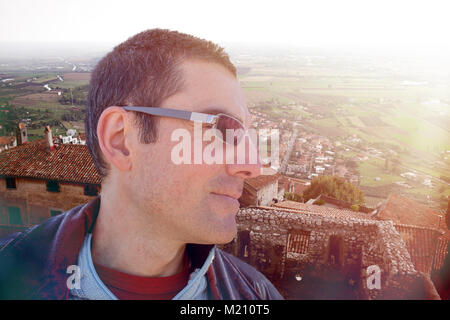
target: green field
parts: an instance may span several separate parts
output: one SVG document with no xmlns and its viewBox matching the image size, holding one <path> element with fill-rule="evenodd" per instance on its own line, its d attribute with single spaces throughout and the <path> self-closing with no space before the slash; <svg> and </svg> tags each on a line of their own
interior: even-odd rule
<svg viewBox="0 0 450 320">
<path fill-rule="evenodd" d="M 374 187 L 386 185 L 394 183 L 397 181 L 403 181 L 404 179 L 400 176 L 389 173 L 384 169 L 384 161 L 378 159 L 372 158 L 365 161 L 360 161 L 358 164 L 360 173 L 362 177 L 361 181 L 361 185 L 366 186 L 372 186 Z M 377 181 L 374 179 L 378 176 L 381 180 Z"/>
<path fill-rule="evenodd" d="M 65 89 L 73 89 L 77 87 L 84 86 L 89 84 L 89 81 L 85 81 L 81 80 L 77 81 L 70 81 L 64 80 L 63 82 L 59 81 L 55 82 L 52 83 L 51 87 L 57 87 Z"/>
<path fill-rule="evenodd" d="M 291 77 L 290 81 L 286 81 L 285 77 L 277 76 L 273 69 L 271 73 L 263 74 L 261 69 L 256 69 L 257 76 L 251 73 L 240 77 L 241 82 L 250 104 L 255 105 L 264 101 L 276 100 L 281 105 L 290 103 L 309 104 L 309 108 L 308 113 L 315 113 L 316 104 L 320 106 L 319 110 L 325 117 L 321 119 L 313 119 L 312 123 L 319 127 L 339 127 L 345 134 L 355 134 L 369 142 L 378 142 L 389 141 L 390 143 L 424 152 L 440 152 L 450 149 L 450 132 L 427 121 L 426 117 L 435 115 L 433 110 L 426 110 L 421 103 L 427 96 L 448 99 L 450 90 L 437 89 L 433 87 L 410 87 L 401 85 L 400 81 L 391 79 L 360 77 L 348 78 L 341 76 L 332 77 L 328 76 L 321 77 L 317 76 L 312 79 L 304 77 Z M 291 116 L 302 115 L 306 112 L 286 111 Z M 387 102 L 379 103 L 380 99 Z"/>
<path fill-rule="evenodd" d="M 48 74 L 46 75 L 38 76 L 37 79 L 32 81 L 34 83 L 38 83 L 43 84 L 57 79 L 56 74 Z"/>
</svg>

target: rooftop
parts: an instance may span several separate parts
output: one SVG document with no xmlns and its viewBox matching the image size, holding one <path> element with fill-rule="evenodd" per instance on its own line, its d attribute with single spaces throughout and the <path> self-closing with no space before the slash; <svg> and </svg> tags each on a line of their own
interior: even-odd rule
<svg viewBox="0 0 450 320">
<path fill-rule="evenodd" d="M 8 150 L 0 154 L 0 176 L 19 177 L 52 180 L 77 183 L 101 184 L 101 178 L 94 165 L 87 146 L 83 145 L 61 144 L 56 147 L 53 151 L 47 153 L 45 140 L 41 139 Z"/>
<path fill-rule="evenodd" d="M 383 206 L 378 214 L 378 218 L 384 220 L 392 220 L 394 223 L 411 225 L 428 228 L 437 229 L 444 231 L 448 239 L 450 239 L 450 231 L 446 228 L 445 216 L 434 210 L 416 201 L 391 192 L 388 198 L 385 205 Z"/>
<path fill-rule="evenodd" d="M 275 182 L 279 179 L 280 175 L 277 171 L 269 167 L 263 167 L 262 170 L 262 174 L 256 177 L 252 178 L 245 179 L 244 183 L 244 187 L 249 186 L 255 190 L 258 190 L 266 186 Z"/>
<path fill-rule="evenodd" d="M 0 145 L 5 145 L 9 144 L 8 145 L 14 142 L 16 138 L 15 136 L 1 136 L 0 139 Z"/>
<path fill-rule="evenodd" d="M 322 206 L 316 205 L 311 205 L 299 202 L 291 201 L 284 201 L 273 205 L 273 207 L 291 209 L 293 209 L 301 213 L 310 213 L 317 214 L 334 218 L 349 219 L 347 218 L 355 219 L 374 220 L 378 219 L 371 217 L 367 214 L 344 209 L 340 209 Z"/>
</svg>

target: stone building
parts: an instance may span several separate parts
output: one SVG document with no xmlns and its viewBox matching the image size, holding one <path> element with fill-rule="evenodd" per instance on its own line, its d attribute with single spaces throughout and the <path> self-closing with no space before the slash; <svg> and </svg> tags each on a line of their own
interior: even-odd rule
<svg viewBox="0 0 450 320">
<path fill-rule="evenodd" d="M 56 144 L 56 139 L 52 139 L 55 143 L 52 147 L 45 139 L 26 143 L 0 153 L 0 236 L 37 224 L 50 217 L 61 213 L 71 208 L 89 201 L 100 192 L 101 179 L 94 166 L 87 147 L 83 145 L 61 144 Z"/>
<path fill-rule="evenodd" d="M 23 123 L 19 123 L 17 127 L 16 128 L 16 141 L 17 139 L 16 145 L 20 145 L 24 144 L 28 142 L 28 137 L 26 125 Z"/>
<path fill-rule="evenodd" d="M 0 137 L 0 152 L 4 151 L 17 146 L 18 145 L 26 144 L 28 141 L 28 136 L 26 124 L 21 122 L 22 123 L 18 123 L 17 127 L 15 129 L 15 136 L 6 136 Z"/>
<path fill-rule="evenodd" d="M 419 270 L 428 273 L 432 272 L 439 269 L 445 259 L 447 243 L 450 239 L 450 233 L 445 222 L 445 216 L 434 210 L 414 200 L 402 196 L 395 193 L 391 193 L 386 201 L 373 216 L 380 220 L 389 220 L 394 222 L 398 231 L 401 235 L 406 244 L 416 266 Z"/>
<path fill-rule="evenodd" d="M 0 139 L 0 152 L 7 150 L 16 146 L 17 145 L 16 138 L 17 137 L 11 136 L 1 136 Z"/>
<path fill-rule="evenodd" d="M 300 207 L 289 209 L 282 206 L 296 206 L 289 202 L 283 202 L 271 207 L 249 207 L 240 209 L 237 216 L 238 233 L 234 241 L 221 247 L 248 262 L 266 275 L 287 299 L 439 299 L 439 296 L 429 276 L 416 269 L 403 239 L 392 221 L 382 221 L 363 213 L 304 204 Z M 375 277 L 375 282 L 373 271 L 380 277 Z"/>
<path fill-rule="evenodd" d="M 264 205 L 262 206 L 270 205 L 274 202 L 278 202 L 280 200 L 279 189 L 278 181 L 280 176 L 277 172 L 270 168 L 263 168 L 263 174 L 254 178 L 250 178 L 245 180 L 242 194 L 239 200 L 241 207 L 244 207 L 254 205 Z"/>
<path fill-rule="evenodd" d="M 278 183 L 283 185 L 286 192 L 294 193 L 299 195 L 303 195 L 303 192 L 310 186 L 310 182 L 308 181 L 296 178 L 289 177 L 282 174 Z"/>
<path fill-rule="evenodd" d="M 377 219 L 393 221 L 397 230 L 400 234 L 405 243 L 414 264 L 417 270 L 429 274 L 432 278 L 437 287 L 442 289 L 444 286 L 440 277 L 441 270 L 444 266 L 444 262 L 448 252 L 448 244 L 450 240 L 450 231 L 447 226 L 444 215 L 414 200 L 399 195 L 395 193 L 391 193 L 386 201 L 374 215 Z"/>
</svg>

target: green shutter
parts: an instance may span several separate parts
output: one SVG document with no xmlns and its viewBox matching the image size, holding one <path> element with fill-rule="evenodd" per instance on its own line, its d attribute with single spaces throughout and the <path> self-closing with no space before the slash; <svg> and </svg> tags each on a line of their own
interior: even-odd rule
<svg viewBox="0 0 450 320">
<path fill-rule="evenodd" d="M 20 208 L 16 207 L 8 207 L 9 217 L 9 224 L 18 225 L 23 225 L 23 222 L 21 218 Z"/>
</svg>

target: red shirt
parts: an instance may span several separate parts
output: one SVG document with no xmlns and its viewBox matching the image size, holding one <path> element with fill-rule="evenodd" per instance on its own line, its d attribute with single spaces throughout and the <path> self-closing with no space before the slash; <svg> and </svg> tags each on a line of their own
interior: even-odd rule
<svg viewBox="0 0 450 320">
<path fill-rule="evenodd" d="M 182 272 L 169 277 L 145 277 L 132 275 L 108 268 L 101 265 L 95 264 L 95 268 L 101 280 L 116 297 L 120 300 L 170 300 L 182 289 L 186 286 L 189 279 L 190 271 L 189 260 L 185 254 Z"/>
</svg>

